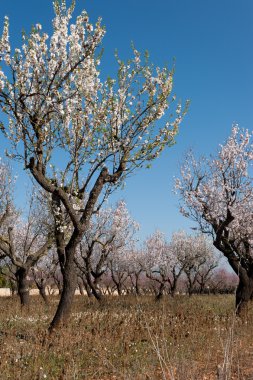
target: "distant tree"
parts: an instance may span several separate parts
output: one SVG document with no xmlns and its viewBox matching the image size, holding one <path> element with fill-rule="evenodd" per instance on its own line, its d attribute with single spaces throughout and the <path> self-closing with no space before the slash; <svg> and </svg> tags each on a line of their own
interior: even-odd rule
<svg viewBox="0 0 253 380">
<path fill-rule="evenodd" d="M 129 262 L 128 259 L 128 253 L 125 251 L 121 252 L 116 252 L 116 254 L 111 258 L 110 259 L 108 265 L 110 271 L 111 279 L 118 294 L 120 296 L 127 292 L 127 284 L 126 284 L 129 276 L 128 269 Z"/>
<path fill-rule="evenodd" d="M 38 212 L 38 205 L 34 201 L 34 197 L 31 195 L 28 216 L 26 221 L 20 217 L 15 219 L 15 224 L 9 225 L 6 234 L 0 235 L 0 252 L 10 260 L 11 264 L 11 271 L 14 272 L 17 284 L 17 290 L 22 306 L 27 306 L 29 303 L 29 273 L 31 269 L 43 255 L 46 255 L 52 244 L 51 232 L 47 230 L 47 225 L 44 218 L 42 217 L 43 213 L 41 210 L 39 215 Z"/>
<path fill-rule="evenodd" d="M 137 249 L 134 247 L 133 249 L 129 250 L 128 255 L 128 269 L 127 267 L 128 275 L 129 280 L 130 278 L 130 283 L 133 289 L 134 294 L 137 296 L 141 295 L 141 290 L 143 283 L 145 276 L 145 261 L 146 257 L 145 253 L 143 249 Z"/>
<path fill-rule="evenodd" d="M 195 238 L 192 236 L 186 234 L 185 231 L 178 231 L 173 234 L 171 240 L 169 244 L 169 248 L 170 256 L 168 268 L 169 270 L 168 281 L 170 285 L 170 290 L 172 297 L 175 294 L 179 280 L 183 273 L 184 273 L 192 266 L 196 265 L 195 261 L 200 253 L 196 253 L 194 242 Z"/>
<path fill-rule="evenodd" d="M 54 277 L 56 269 L 59 268 L 58 257 L 57 259 L 55 254 L 53 250 L 50 250 L 47 254 L 42 256 L 34 265 L 31 269 L 31 277 L 39 291 L 39 293 L 46 305 L 48 305 L 49 301 L 47 291 L 50 293 L 51 288 L 54 281 Z"/>
<path fill-rule="evenodd" d="M 199 256 L 196 260 L 194 264 L 194 262 L 190 263 L 185 267 L 184 272 L 186 275 L 186 284 L 188 293 L 190 296 L 194 293 L 203 293 L 214 268 L 216 268 L 218 264 L 214 262 L 213 261 L 210 267 L 208 267 L 204 265 L 208 262 L 206 258 L 202 256 L 202 257 Z"/>
<path fill-rule="evenodd" d="M 85 278 L 85 288 L 89 287 L 97 300 L 101 300 L 102 294 L 97 284 L 108 269 L 109 261 L 113 260 L 115 255 L 120 255 L 125 249 L 133 246 L 134 242 L 134 235 L 138 227 L 138 225 L 130 216 L 124 201 L 117 202 L 116 208 L 108 208 L 100 210 L 94 217 L 91 222 L 88 231 L 85 232 L 84 237 L 80 245 L 80 250 L 76 256 L 75 262 L 79 270 Z"/>
<path fill-rule="evenodd" d="M 164 235 L 159 231 L 157 231 L 147 239 L 145 243 L 146 252 L 145 269 L 147 277 L 159 284 L 159 290 L 156 298 L 160 299 L 166 289 L 174 297 L 178 283 L 184 273 L 185 281 L 190 296 L 197 287 L 204 288 L 214 269 L 218 264 L 218 258 L 215 256 L 213 247 L 209 243 L 203 235 L 187 235 L 184 231 L 180 231 L 173 234 L 170 242 L 167 242 Z"/>
<path fill-rule="evenodd" d="M 144 263 L 144 267 L 145 271 L 147 277 L 158 284 L 158 288 L 156 287 L 153 289 L 157 289 L 156 300 L 160 300 L 162 297 L 166 287 L 168 286 L 168 280 L 170 273 L 171 254 L 170 253 L 168 244 L 163 233 L 159 231 L 155 231 L 144 243 L 144 247 L 146 259 Z"/>
<path fill-rule="evenodd" d="M 215 271 L 219 265 L 220 257 L 213 254 L 214 255 L 207 255 L 204 261 L 200 266 L 198 271 L 197 282 L 199 286 L 198 292 L 201 293 L 205 293 L 209 288 L 215 274 Z"/>
<path fill-rule="evenodd" d="M 186 278 L 186 284 L 189 295 L 191 295 L 198 290 L 201 294 L 202 293 L 215 268 L 218 266 L 219 260 L 218 255 L 215 255 L 214 248 L 210 242 L 204 235 L 188 235 L 183 231 L 174 234 L 172 238 L 171 248 L 177 260 L 177 265 L 175 266 L 179 275 L 184 271 Z M 177 278 L 178 281 L 179 276 Z"/>
<path fill-rule="evenodd" d="M 63 289 L 60 302 L 50 328 L 52 330 L 68 319 L 77 282 L 77 276 L 74 263 L 75 252 L 89 226 L 92 215 L 107 196 L 116 188 L 122 185 L 125 179 L 138 168 L 149 165 L 158 156 L 164 148 L 172 145 L 182 119 L 181 105 L 177 104 L 175 118 L 158 125 L 155 123 L 164 115 L 170 104 L 169 99 L 172 91 L 173 73 L 165 68 L 156 68 L 148 64 L 148 57 L 142 64 L 140 53 L 134 48 L 132 58 L 125 63 L 117 57 L 119 67 L 117 77 L 119 81 L 109 78 L 103 82 L 99 79 L 99 67 L 100 61 L 97 49 L 105 33 L 99 19 L 94 28 L 86 12 L 82 12 L 70 26 L 74 5 L 67 9 L 64 0 L 54 2 L 55 17 L 53 21 L 53 30 L 51 38 L 43 32 L 40 24 L 36 24 L 29 35 L 23 35 L 22 49 L 16 49 L 12 56 L 9 40 L 8 18 L 5 19 L 3 34 L 0 42 L 0 58 L 2 62 L 0 73 L 0 107 L 9 118 L 9 126 L 2 124 L 2 131 L 12 144 L 12 158 L 23 161 L 25 167 L 44 190 L 51 194 L 58 226 L 55 232 L 57 247 L 63 278 Z M 62 212 L 67 213 L 72 225 L 72 232 L 66 238 L 61 216 Z"/>
<path fill-rule="evenodd" d="M 236 290 L 238 283 L 238 276 L 233 272 L 231 272 L 224 268 L 219 268 L 221 269 L 216 270 L 213 275 L 209 282 L 209 291 L 214 294 L 218 293 L 223 294 L 234 294 Z"/>
<path fill-rule="evenodd" d="M 221 146 L 217 155 L 209 159 L 195 160 L 192 154 L 188 156 L 181 170 L 181 178 L 177 180 L 176 186 L 182 198 L 183 203 L 181 210 L 185 216 L 197 222 L 199 229 L 213 238 L 213 244 L 227 259 L 234 272 L 240 278 L 236 293 L 236 310 L 242 316 L 246 312 L 248 302 L 253 296 L 253 229 L 252 225 L 253 217 L 252 209 L 253 201 L 252 174 L 253 153 L 252 146 L 252 135 L 248 131 L 244 131 L 235 126 L 225 145 Z"/>
</svg>

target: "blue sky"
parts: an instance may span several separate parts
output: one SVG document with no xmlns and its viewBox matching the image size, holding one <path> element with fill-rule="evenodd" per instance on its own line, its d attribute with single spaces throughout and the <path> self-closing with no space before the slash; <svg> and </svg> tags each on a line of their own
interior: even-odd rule
<svg viewBox="0 0 253 380">
<path fill-rule="evenodd" d="M 176 58 L 176 69 L 174 81 L 174 91 L 182 102 L 190 98 L 191 105 L 182 125 L 175 146 L 167 150 L 154 164 L 152 169 L 140 171 L 127 181 L 126 187 L 123 191 L 119 191 L 112 196 L 111 202 L 124 198 L 132 215 L 141 225 L 140 239 L 143 239 L 157 229 L 163 230 L 169 238 L 173 231 L 184 228 L 188 230 L 191 225 L 178 211 L 178 198 L 172 193 L 173 177 L 178 175 L 180 164 L 186 151 L 191 147 L 199 154 L 207 154 L 215 152 L 219 144 L 223 142 L 229 134 L 234 121 L 244 128 L 252 130 L 253 120 L 253 0 L 129 0 L 125 1 L 113 0 L 76 0 L 76 15 L 83 9 L 87 10 L 93 23 L 100 15 L 107 30 L 103 46 L 105 50 L 101 67 L 104 75 L 114 75 L 114 52 L 117 47 L 120 57 L 126 58 L 131 55 L 131 41 L 133 41 L 137 49 L 144 52 L 147 48 L 150 54 L 150 59 L 155 65 L 173 64 L 173 58 Z M 45 30 L 50 32 L 53 13 L 51 0 L 15 0 L 7 1 L 1 0 L 0 21 L 6 14 L 10 19 L 10 30 L 13 47 L 20 44 L 21 29 L 29 31 L 32 24 L 40 22 Z M 23 173 L 18 181 L 19 189 L 25 181 Z M 18 202 L 22 204 L 23 193 L 19 191 Z M 0 156 L 5 143 L 1 140 L 0 147 Z"/>
</svg>

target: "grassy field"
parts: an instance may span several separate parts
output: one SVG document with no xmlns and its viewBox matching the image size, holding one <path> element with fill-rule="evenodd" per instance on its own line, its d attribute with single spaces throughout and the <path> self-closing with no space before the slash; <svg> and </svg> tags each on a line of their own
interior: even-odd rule
<svg viewBox="0 0 253 380">
<path fill-rule="evenodd" d="M 58 300 L 52 297 L 50 307 L 44 306 L 39 297 L 34 296 L 29 311 L 20 310 L 18 299 L 2 298 L 0 309 L 0 379 L 51 380 L 89 379 L 106 380 L 112 379 L 123 380 L 192 380 L 209 380 L 213 379 L 224 380 L 236 379 L 243 380 L 253 379 L 253 313 L 249 313 L 248 320 L 243 322 L 235 318 L 233 312 L 234 296 L 179 296 L 174 299 L 166 298 L 158 304 L 151 297 L 137 299 L 133 297 L 109 298 L 100 306 L 95 300 L 90 300 L 86 297 L 76 296 L 73 312 L 69 327 L 58 332 L 50 339 L 47 334 L 47 327 L 54 313 Z"/>
</svg>

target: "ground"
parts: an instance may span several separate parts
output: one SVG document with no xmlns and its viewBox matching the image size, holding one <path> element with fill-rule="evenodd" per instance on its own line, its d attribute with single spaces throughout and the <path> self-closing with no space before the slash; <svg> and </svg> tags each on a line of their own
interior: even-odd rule
<svg viewBox="0 0 253 380">
<path fill-rule="evenodd" d="M 95 300 L 76 295 L 72 315 L 69 326 L 59 331 L 52 337 L 48 337 L 47 328 L 55 310 L 58 300 L 55 296 L 51 298 L 49 307 L 45 306 L 38 296 L 33 296 L 29 310 L 21 310 L 17 298 L 2 298 L 0 309 L 0 379 L 24 380 L 39 380 L 43 379 L 58 380 L 161 380 L 253 380 L 253 312 L 249 311 L 247 320 L 236 319 L 233 311 L 234 296 L 219 296 L 178 296 L 173 299 L 168 297 L 158 303 L 151 297 L 108 297 L 101 306 Z"/>
</svg>

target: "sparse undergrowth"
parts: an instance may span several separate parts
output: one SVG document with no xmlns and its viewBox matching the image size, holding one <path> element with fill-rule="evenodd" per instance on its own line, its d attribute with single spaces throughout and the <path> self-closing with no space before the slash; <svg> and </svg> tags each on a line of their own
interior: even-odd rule
<svg viewBox="0 0 253 380">
<path fill-rule="evenodd" d="M 57 299 L 52 297 L 50 307 L 44 306 L 38 297 L 33 297 L 29 311 L 21 311 L 17 299 L 1 298 L 0 315 L 0 379 L 17 379 L 36 380 L 44 379 L 57 380 L 84 380 L 88 379 L 105 380 L 113 379 L 122 380 L 213 380 L 248 380 L 253 379 L 252 361 L 253 357 L 253 313 L 249 313 L 247 323 L 235 319 L 233 311 L 234 301 L 232 296 L 179 296 L 172 299 L 167 297 L 159 303 L 154 302 L 153 297 L 116 297 L 108 298 L 101 306 L 94 300 L 79 296 L 75 300 L 72 317 L 68 327 L 59 331 L 50 339 L 47 334 L 47 327 L 57 304 Z"/>
</svg>

